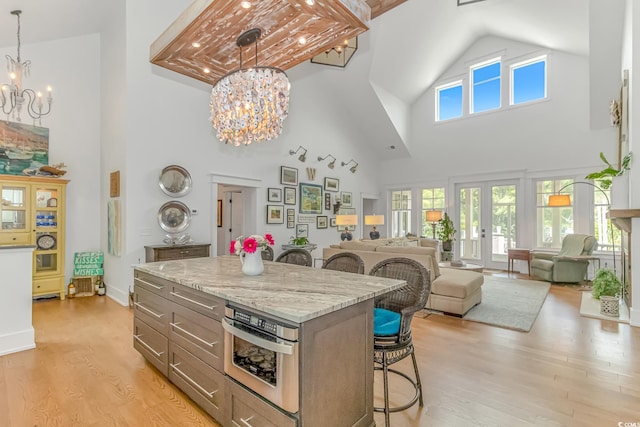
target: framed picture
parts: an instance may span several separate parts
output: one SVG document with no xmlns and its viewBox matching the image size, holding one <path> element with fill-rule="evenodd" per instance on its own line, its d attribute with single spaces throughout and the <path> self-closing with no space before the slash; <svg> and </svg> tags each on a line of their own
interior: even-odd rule
<svg viewBox="0 0 640 427">
<path fill-rule="evenodd" d="M 352 193 L 350 192 L 342 192 L 341 195 L 341 205 L 345 207 L 351 207 L 352 205 Z"/>
<path fill-rule="evenodd" d="M 295 209 L 287 209 L 287 228 L 294 228 L 295 226 Z"/>
<path fill-rule="evenodd" d="M 222 214 L 223 204 L 221 199 L 220 199 L 218 200 L 217 201 L 217 227 L 222 227 Z"/>
<path fill-rule="evenodd" d="M 297 203 L 296 198 L 296 188 L 294 187 L 285 187 L 284 190 L 284 204 L 289 205 L 294 205 Z"/>
<path fill-rule="evenodd" d="M 338 192 L 339 190 L 339 179 L 326 177 L 324 179 L 324 189 L 325 191 Z"/>
<path fill-rule="evenodd" d="M 270 202 L 282 202 L 282 189 L 278 188 L 268 188 L 268 196 L 267 201 Z"/>
<path fill-rule="evenodd" d="M 298 185 L 298 169 L 284 166 L 281 166 L 281 176 L 280 180 L 282 185 Z"/>
<path fill-rule="evenodd" d="M 313 184 L 300 183 L 300 201 L 299 212 L 303 214 L 322 214 L 323 203 L 322 192 L 322 186 Z"/>
<path fill-rule="evenodd" d="M 328 217 L 326 216 L 318 216 L 316 219 L 316 225 L 317 229 L 324 229 L 328 228 Z"/>
<path fill-rule="evenodd" d="M 330 193 L 326 192 L 324 196 L 324 209 L 327 210 L 331 210 L 331 201 L 332 197 Z"/>
<path fill-rule="evenodd" d="M 303 237 L 308 237 L 308 224 L 297 224 L 296 227 L 296 238 Z"/>
<path fill-rule="evenodd" d="M 337 227 L 336 218 L 334 217 L 335 218 L 330 218 L 330 227 L 335 227 L 333 228 Z"/>
<path fill-rule="evenodd" d="M 284 224 L 284 206 L 280 205 L 267 205 L 267 215 L 266 224 Z"/>
</svg>

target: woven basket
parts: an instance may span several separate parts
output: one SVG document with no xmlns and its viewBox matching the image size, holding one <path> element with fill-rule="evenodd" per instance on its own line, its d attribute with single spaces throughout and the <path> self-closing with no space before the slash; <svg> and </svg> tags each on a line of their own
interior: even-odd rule
<svg viewBox="0 0 640 427">
<path fill-rule="evenodd" d="M 600 296 L 600 307 L 601 305 L 600 314 L 613 317 L 619 317 L 619 297 L 604 296 Z"/>
</svg>

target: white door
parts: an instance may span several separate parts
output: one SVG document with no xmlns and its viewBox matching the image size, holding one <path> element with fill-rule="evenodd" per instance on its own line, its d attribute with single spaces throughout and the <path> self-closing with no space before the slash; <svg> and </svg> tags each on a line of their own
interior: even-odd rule
<svg viewBox="0 0 640 427">
<path fill-rule="evenodd" d="M 507 249 L 516 247 L 517 238 L 516 234 L 517 226 L 516 206 L 518 181 L 497 181 L 495 182 L 463 183 L 456 185 L 456 204 L 458 215 L 457 222 L 456 249 L 454 253 L 454 258 L 459 258 L 467 262 L 484 265 L 488 269 L 507 269 Z"/>
</svg>

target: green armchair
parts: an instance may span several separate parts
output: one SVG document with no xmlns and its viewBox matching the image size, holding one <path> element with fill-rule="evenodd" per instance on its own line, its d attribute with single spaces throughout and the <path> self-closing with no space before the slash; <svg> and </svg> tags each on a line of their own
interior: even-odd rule
<svg viewBox="0 0 640 427">
<path fill-rule="evenodd" d="M 591 255 L 593 251 L 597 248 L 597 240 L 592 236 L 580 234 L 568 234 L 563 240 L 561 249 L 559 253 L 533 252 L 531 262 L 531 274 L 549 282 L 576 283 L 583 281 L 586 277 L 589 261 L 578 259 L 575 257 Z"/>
</svg>

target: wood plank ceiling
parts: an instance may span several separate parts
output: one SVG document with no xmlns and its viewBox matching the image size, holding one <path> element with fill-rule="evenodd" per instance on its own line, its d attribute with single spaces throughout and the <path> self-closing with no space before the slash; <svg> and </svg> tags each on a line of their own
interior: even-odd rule
<svg viewBox="0 0 640 427">
<path fill-rule="evenodd" d="M 240 68 L 240 49 L 236 43 L 237 38 L 247 30 L 258 28 L 263 32 L 258 42 L 258 65 L 275 67 L 286 70 L 342 42 L 368 30 L 367 22 L 407 0 L 247 0 L 195 0 L 151 45 L 150 54 L 152 63 L 213 85 L 224 75 Z M 241 50 L 243 67 L 254 65 L 256 61 L 255 49 L 252 45 Z M 301 37 L 307 40 L 303 45 L 300 41 Z M 243 4 L 250 6 L 244 9 Z"/>
</svg>

